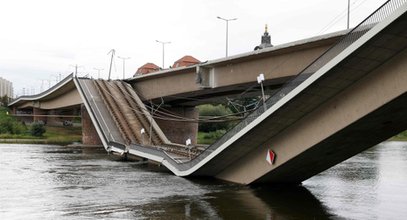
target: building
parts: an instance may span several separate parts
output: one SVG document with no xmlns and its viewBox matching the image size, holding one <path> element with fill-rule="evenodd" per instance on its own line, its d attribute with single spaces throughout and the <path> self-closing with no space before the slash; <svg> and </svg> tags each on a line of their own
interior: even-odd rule
<svg viewBox="0 0 407 220">
<path fill-rule="evenodd" d="M 160 67 L 156 65 L 153 63 L 147 63 L 145 64 L 139 68 L 138 69 L 134 75 L 134 76 L 146 74 L 160 70 Z"/>
<path fill-rule="evenodd" d="M 271 44 L 271 40 L 270 36 L 268 32 L 268 28 L 266 24 L 265 29 L 265 31 L 262 37 L 261 38 L 261 44 L 255 47 L 254 50 L 265 49 L 263 48 L 272 47 L 274 46 Z"/>
<path fill-rule="evenodd" d="M 6 97 L 12 98 L 14 97 L 13 88 L 12 82 L 9 81 L 1 77 L 0 78 L 0 97 L 8 96 Z"/>
<path fill-rule="evenodd" d="M 197 59 L 189 55 L 187 55 L 178 60 L 174 62 L 174 65 L 173 63 L 172 68 L 174 68 L 188 66 L 194 65 L 199 63 L 201 62 Z"/>
</svg>

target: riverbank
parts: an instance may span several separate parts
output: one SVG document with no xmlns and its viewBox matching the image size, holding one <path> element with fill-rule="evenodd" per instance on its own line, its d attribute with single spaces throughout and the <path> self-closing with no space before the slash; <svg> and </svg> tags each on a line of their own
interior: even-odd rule
<svg viewBox="0 0 407 220">
<path fill-rule="evenodd" d="M 405 132 L 402 132 L 399 134 L 395 136 L 390 139 L 392 141 L 407 141 L 407 131 L 403 131 Z"/>
<path fill-rule="evenodd" d="M 34 137 L 30 135 L 12 135 L 2 134 L 0 137 L 0 143 L 5 143 L 26 144 L 48 144 L 67 145 L 75 143 L 81 142 L 82 138 L 82 127 L 69 127 L 49 126 L 45 126 L 46 131 L 42 137 Z"/>
<path fill-rule="evenodd" d="M 46 126 L 46 131 L 42 137 L 37 138 L 27 135 L 23 136 L 3 135 L 0 136 L 0 143 L 6 143 L 29 144 L 56 144 L 61 145 L 80 144 L 82 137 L 82 131 L 81 127 L 62 127 Z M 203 132 L 199 132 L 198 137 L 198 144 L 211 144 L 216 141 L 216 139 L 221 137 L 223 133 L 219 132 L 211 132 L 207 133 Z M 407 141 L 407 131 L 405 131 L 389 139 L 389 141 Z"/>
</svg>

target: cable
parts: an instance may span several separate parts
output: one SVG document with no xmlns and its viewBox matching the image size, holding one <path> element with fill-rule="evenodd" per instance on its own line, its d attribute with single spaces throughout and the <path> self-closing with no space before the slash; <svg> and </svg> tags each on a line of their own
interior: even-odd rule
<svg viewBox="0 0 407 220">
<path fill-rule="evenodd" d="M 163 111 L 157 110 L 153 111 L 156 112 L 158 112 L 157 111 L 162 114 L 169 116 L 173 116 L 174 117 L 188 120 L 192 120 L 192 119 L 181 116 L 170 111 L 163 108 L 164 111 L 168 112 L 168 113 L 163 112 Z M 240 94 L 243 94 L 251 89 L 256 86 L 251 86 L 251 87 L 247 89 L 242 93 Z M 246 113 L 249 111 L 242 111 L 244 112 L 239 112 L 235 114 L 237 115 Z M 148 106 L 144 106 L 150 110 L 154 109 L 155 108 Z M 162 98 L 162 103 L 159 105 L 157 105 L 153 103 L 151 104 L 159 107 L 163 102 L 163 99 Z M 132 94 L 131 94 L 126 91 L 125 92 L 130 96 L 132 96 Z M 138 95 L 142 97 L 144 96 L 137 94 Z M 191 99 L 193 99 L 192 97 Z M 145 97 L 144 98 L 145 100 Z"/>
<path fill-rule="evenodd" d="M 244 113 L 248 112 L 250 111 L 245 111 L 247 112 L 240 112 L 232 114 L 225 116 L 221 116 L 213 117 L 206 119 L 193 119 L 184 117 L 180 119 L 171 118 L 167 117 L 163 117 L 157 116 L 152 115 L 151 117 L 162 120 L 168 121 L 172 121 L 191 122 L 197 123 L 200 122 L 222 122 L 238 120 L 240 118 L 235 118 L 222 120 L 218 120 L 218 118 L 221 118 Z M 150 117 L 150 114 L 147 114 L 143 112 L 141 112 L 137 109 L 132 108 L 128 106 L 126 107 L 140 114 Z M 104 88 L 100 88 L 104 90 L 105 94 L 110 95 L 113 99 L 118 98 L 116 97 Z M 106 85 L 114 89 L 113 86 L 108 83 Z M 157 112 L 160 112 L 158 109 Z"/>
<path fill-rule="evenodd" d="M 346 16 L 347 9 L 345 9 L 332 20 L 317 33 L 317 35 L 321 34 L 328 30 L 334 25 L 336 24 L 344 18 L 344 16 Z M 367 1 L 368 0 L 363 0 L 361 3 L 352 9 L 350 10 L 354 12 L 356 9 L 360 7 L 363 3 Z M 352 5 L 354 5 L 360 0 L 357 0 L 353 2 Z"/>
</svg>

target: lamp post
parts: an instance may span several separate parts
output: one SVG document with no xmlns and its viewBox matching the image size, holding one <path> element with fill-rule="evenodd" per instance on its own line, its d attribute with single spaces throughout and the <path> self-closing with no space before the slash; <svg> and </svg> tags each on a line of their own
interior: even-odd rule
<svg viewBox="0 0 407 220">
<path fill-rule="evenodd" d="M 130 59 L 130 57 L 124 57 L 118 56 L 118 58 L 123 60 L 123 79 L 125 79 L 125 61 L 126 59 Z"/>
<path fill-rule="evenodd" d="M 165 44 L 168 44 L 172 42 L 165 42 L 157 40 L 156 41 L 157 43 L 161 43 L 162 45 L 162 67 L 164 70 L 164 61 L 165 49 L 164 51 Z"/>
<path fill-rule="evenodd" d="M 228 25 L 229 21 L 233 21 L 238 19 L 237 18 L 229 19 L 223 18 L 219 16 L 217 16 L 217 18 L 222 20 L 226 22 L 226 57 L 228 57 Z"/>
<path fill-rule="evenodd" d="M 113 62 L 113 60 L 115 53 L 115 49 L 111 49 L 113 50 L 110 50 L 108 54 L 111 53 L 111 59 L 109 69 L 108 81 L 110 81 L 111 73 L 112 66 Z"/>
<path fill-rule="evenodd" d="M 263 82 L 265 79 L 264 75 L 262 72 L 257 78 L 258 85 L 259 83 L 261 86 L 262 97 L 264 112 L 267 110 L 265 95 L 264 93 Z"/>
<path fill-rule="evenodd" d="M 348 5 L 347 10 L 347 29 L 349 29 L 350 17 L 350 0 L 348 0 L 348 4 L 347 7 Z"/>
</svg>

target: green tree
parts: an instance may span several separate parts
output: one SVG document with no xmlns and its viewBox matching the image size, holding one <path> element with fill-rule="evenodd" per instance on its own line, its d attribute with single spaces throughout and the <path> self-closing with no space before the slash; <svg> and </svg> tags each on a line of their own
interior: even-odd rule
<svg viewBox="0 0 407 220">
<path fill-rule="evenodd" d="M 3 106 L 7 106 L 9 102 L 10 98 L 6 95 L 4 95 L 4 96 L 0 98 L 0 102 Z"/>
<path fill-rule="evenodd" d="M 222 116 L 229 115 L 233 113 L 230 109 L 221 104 L 217 105 L 206 104 L 204 105 L 198 106 L 200 118 L 209 118 L 218 116 Z M 201 122 L 199 125 L 199 130 L 204 132 L 208 132 L 220 130 L 227 130 L 230 128 L 231 124 L 230 122 Z"/>
<path fill-rule="evenodd" d="M 9 109 L 5 107 L 0 107 L 0 134 L 7 134 L 5 133 L 12 134 L 19 134 L 25 131 L 25 127 L 13 117 L 10 115 L 9 114 Z"/>
</svg>

